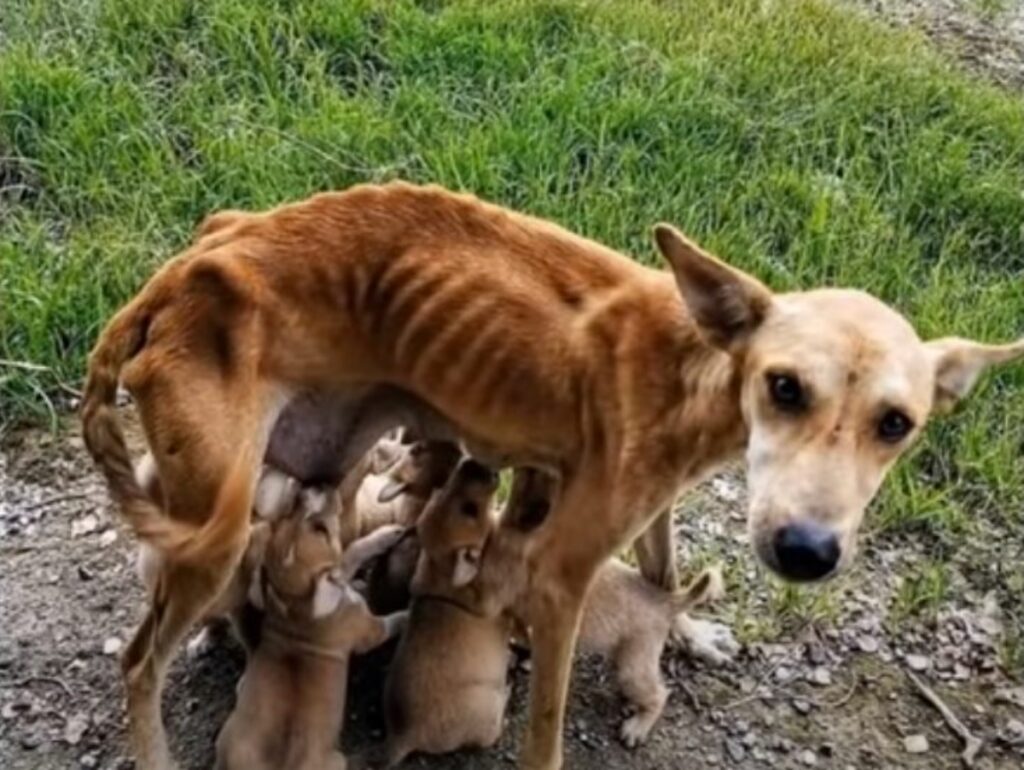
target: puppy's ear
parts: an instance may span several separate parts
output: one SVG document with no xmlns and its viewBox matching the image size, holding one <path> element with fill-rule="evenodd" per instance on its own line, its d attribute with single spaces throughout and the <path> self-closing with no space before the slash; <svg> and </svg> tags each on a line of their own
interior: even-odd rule
<svg viewBox="0 0 1024 770">
<path fill-rule="evenodd" d="M 379 503 L 387 503 L 395 499 L 406 492 L 408 488 L 408 483 L 397 479 L 393 479 L 389 478 L 379 492 L 377 498 Z"/>
<path fill-rule="evenodd" d="M 751 276 L 728 265 L 706 252 L 670 225 L 658 224 L 654 229 L 654 236 L 658 247 L 672 267 L 683 300 L 701 332 L 711 344 L 724 349 L 729 349 L 741 342 L 760 325 L 770 308 L 773 294 L 764 285 Z"/>
<path fill-rule="evenodd" d="M 266 466 L 258 485 L 254 501 L 254 509 L 258 517 L 272 520 L 288 514 L 292 511 L 299 493 L 299 484 L 295 479 L 276 469 Z"/>
<path fill-rule="evenodd" d="M 472 547 L 460 548 L 456 553 L 456 559 L 452 577 L 452 583 L 454 587 L 461 587 L 466 585 L 472 581 L 479 573 L 481 552 L 479 548 Z"/>
<path fill-rule="evenodd" d="M 343 600 L 351 596 L 352 588 L 346 583 L 338 580 L 328 572 L 318 578 L 312 601 L 311 613 L 313 618 L 322 618 L 335 612 Z"/>
<path fill-rule="evenodd" d="M 1024 339 L 1005 345 L 989 345 L 959 338 L 944 338 L 926 343 L 934 368 L 935 386 L 933 410 L 940 413 L 947 413 L 968 393 L 989 366 L 1009 362 L 1024 357 Z"/>
</svg>

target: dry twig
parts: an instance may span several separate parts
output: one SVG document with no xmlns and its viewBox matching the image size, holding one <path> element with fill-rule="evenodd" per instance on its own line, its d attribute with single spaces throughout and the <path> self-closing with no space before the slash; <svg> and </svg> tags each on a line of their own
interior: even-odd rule
<svg viewBox="0 0 1024 770">
<path fill-rule="evenodd" d="M 969 728 L 958 718 L 939 696 L 918 677 L 908 670 L 905 673 L 923 698 L 931 704 L 941 715 L 947 724 L 964 742 L 965 746 L 961 756 L 964 763 L 967 767 L 972 767 L 975 759 L 982 746 L 982 741 L 970 732 Z"/>
</svg>

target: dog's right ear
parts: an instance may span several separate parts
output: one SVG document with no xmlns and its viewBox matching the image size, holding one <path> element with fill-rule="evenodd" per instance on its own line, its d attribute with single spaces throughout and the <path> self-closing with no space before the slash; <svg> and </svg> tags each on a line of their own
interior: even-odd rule
<svg viewBox="0 0 1024 770">
<path fill-rule="evenodd" d="M 456 559 L 452 577 L 452 583 L 454 587 L 461 587 L 466 585 L 474 579 L 479 572 L 480 567 L 481 549 L 474 547 L 466 547 L 459 549 L 456 553 Z"/>
<path fill-rule="evenodd" d="M 753 277 L 728 265 L 705 251 L 668 224 L 657 224 L 654 229 L 655 240 L 659 249 L 671 265 L 683 300 L 701 332 L 711 344 L 727 350 L 740 343 L 759 326 L 769 311 L 772 301 L 772 292 Z"/>
</svg>

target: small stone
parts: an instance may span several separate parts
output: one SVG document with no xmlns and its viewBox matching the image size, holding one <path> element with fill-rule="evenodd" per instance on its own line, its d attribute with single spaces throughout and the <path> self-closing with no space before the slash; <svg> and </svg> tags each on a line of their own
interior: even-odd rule
<svg viewBox="0 0 1024 770">
<path fill-rule="evenodd" d="M 795 711 L 802 715 L 806 715 L 810 713 L 811 709 L 811 705 L 808 701 L 801 699 L 793 699 L 792 705 Z"/>
<path fill-rule="evenodd" d="M 107 547 L 113 544 L 117 539 L 117 531 L 113 529 L 108 529 L 102 533 L 99 539 L 99 542 L 101 546 Z"/>
<path fill-rule="evenodd" d="M 750 694 L 755 690 L 757 683 L 753 678 L 747 677 L 742 677 L 739 682 L 739 689 L 744 694 Z"/>
<path fill-rule="evenodd" d="M 928 752 L 929 748 L 928 742 L 925 736 L 920 734 L 906 736 L 903 741 L 905 751 L 912 754 L 922 754 Z"/>
<path fill-rule="evenodd" d="M 877 652 L 879 648 L 879 643 L 876 637 L 866 635 L 862 635 L 857 638 L 857 645 L 860 650 L 865 653 L 872 654 Z"/>
<path fill-rule="evenodd" d="M 832 678 L 828 669 L 819 666 L 813 669 L 810 674 L 810 681 L 817 685 L 824 686 L 830 685 L 832 682 Z"/>
<path fill-rule="evenodd" d="M 737 763 L 742 762 L 746 755 L 746 751 L 743 745 L 737 741 L 729 737 L 725 742 L 725 746 L 726 752 L 732 762 Z"/>
<path fill-rule="evenodd" d="M 905 661 L 908 667 L 914 671 L 924 671 L 930 668 L 932 664 L 931 660 L 928 656 L 913 654 L 909 654 L 905 656 Z"/>
<path fill-rule="evenodd" d="M 65 742 L 72 746 L 77 745 L 81 740 L 89 726 L 89 719 L 87 714 L 79 712 L 70 717 L 66 723 L 64 731 L 64 738 Z"/>
<path fill-rule="evenodd" d="M 94 514 L 88 514 L 87 515 L 72 522 L 71 529 L 71 533 L 73 537 L 77 537 L 92 533 L 99 527 L 99 520 Z"/>
<path fill-rule="evenodd" d="M 79 762 L 82 767 L 90 770 L 99 766 L 99 759 L 95 753 L 90 752 L 81 756 Z"/>
<path fill-rule="evenodd" d="M 84 582 L 89 581 L 93 579 L 93 574 L 83 565 L 78 565 L 77 570 L 78 578 Z"/>
<path fill-rule="evenodd" d="M 121 651 L 123 644 L 121 640 L 116 637 L 108 637 L 103 644 L 103 654 L 110 656 L 115 656 Z"/>
<path fill-rule="evenodd" d="M 801 752 L 797 755 L 797 760 L 802 764 L 806 766 L 813 766 L 817 764 L 817 756 L 814 751 L 808 749 Z"/>
</svg>

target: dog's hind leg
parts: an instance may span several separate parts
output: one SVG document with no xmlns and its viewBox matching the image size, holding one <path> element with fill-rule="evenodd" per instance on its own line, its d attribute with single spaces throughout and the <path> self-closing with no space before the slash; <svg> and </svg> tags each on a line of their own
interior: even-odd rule
<svg viewBox="0 0 1024 770">
<path fill-rule="evenodd" d="M 635 713 L 622 723 L 621 738 L 626 746 L 632 748 L 643 742 L 660 716 L 668 699 L 668 692 L 660 672 L 660 657 L 664 645 L 661 640 L 641 636 L 626 641 L 616 656 L 617 675 L 623 694 L 635 709 Z"/>
<path fill-rule="evenodd" d="M 675 591 L 678 585 L 678 576 L 674 548 L 674 534 L 672 518 L 672 508 L 670 507 L 660 513 L 634 543 L 634 549 L 641 574 L 650 582 L 668 591 Z"/>
</svg>

